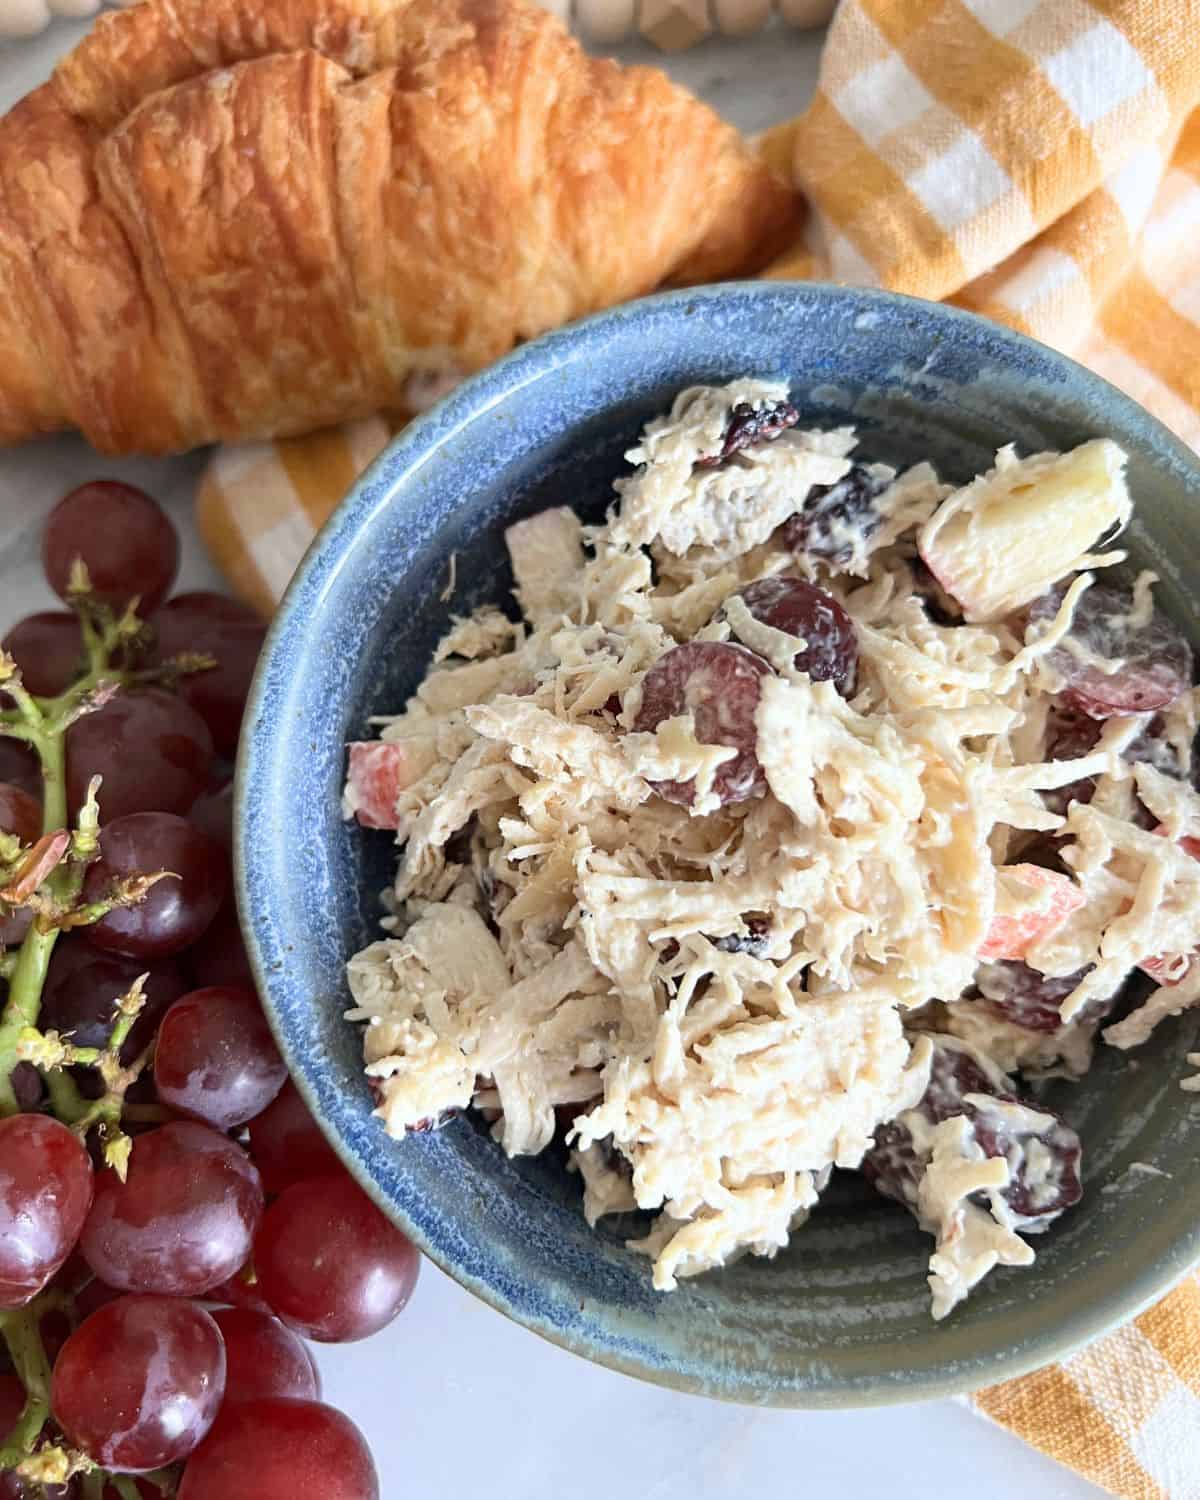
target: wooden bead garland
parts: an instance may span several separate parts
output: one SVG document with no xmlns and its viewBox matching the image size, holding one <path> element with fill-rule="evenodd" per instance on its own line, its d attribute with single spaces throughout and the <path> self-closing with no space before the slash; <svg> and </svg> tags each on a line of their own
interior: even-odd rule
<svg viewBox="0 0 1200 1500">
<path fill-rule="evenodd" d="M 685 50 L 715 32 L 728 37 L 746 36 L 760 30 L 775 12 L 791 26 L 804 29 L 824 25 L 832 15 L 837 0 L 539 0 L 547 8 L 577 30 L 590 43 L 597 46 L 613 45 L 638 35 L 666 51 Z M 88 17 L 100 9 L 102 0 L 0 0 L 0 39 L 30 36 L 43 29 L 54 16 Z M 134 0 L 107 0 L 113 4 L 130 4 Z"/>
<path fill-rule="evenodd" d="M 611 45 L 638 36 L 669 52 L 687 49 L 715 32 L 728 37 L 745 36 L 761 30 L 775 13 L 790 26 L 806 30 L 824 25 L 831 19 L 837 0 L 540 0 L 594 45 Z"/>
</svg>

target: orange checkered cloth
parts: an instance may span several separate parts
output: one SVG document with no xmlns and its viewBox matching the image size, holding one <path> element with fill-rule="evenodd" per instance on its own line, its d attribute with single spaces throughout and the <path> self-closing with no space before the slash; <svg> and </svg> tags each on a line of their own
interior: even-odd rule
<svg viewBox="0 0 1200 1500">
<path fill-rule="evenodd" d="M 761 149 L 793 177 L 810 205 L 805 238 L 767 273 L 785 279 L 820 277 L 945 299 L 1009 324 L 1071 354 L 1131 394 L 1192 445 L 1200 449 L 1200 0 L 843 0 L 827 39 L 816 98 L 804 115 L 767 133 Z M 1193 1276 L 1147 1313 L 1059 1365 L 973 1395 L 974 1408 L 1125 1500 L 1196 1500 L 1200 1495 L 1200 1281 Z M 399 413 L 298 439 L 217 451 L 199 487 L 198 512 L 202 533 L 236 590 L 269 614 L 319 524 L 404 417 Z"/>
</svg>

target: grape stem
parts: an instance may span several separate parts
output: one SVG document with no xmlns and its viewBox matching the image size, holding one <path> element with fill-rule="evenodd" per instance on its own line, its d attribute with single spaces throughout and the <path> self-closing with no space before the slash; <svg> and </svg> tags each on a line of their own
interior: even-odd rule
<svg viewBox="0 0 1200 1500">
<path fill-rule="evenodd" d="M 14 838 L 0 843 L 0 864 L 11 867 L 4 876 L 12 903 L 32 908 L 36 915 L 18 951 L 0 951 L 0 980 L 7 981 L 8 994 L 0 1014 L 0 1118 L 19 1111 L 11 1074 L 24 1053 L 38 1064 L 55 1115 L 85 1139 L 90 1128 L 99 1127 L 108 1164 L 124 1177 L 132 1142 L 120 1129 L 127 1089 L 154 1057 L 154 1041 L 125 1069 L 119 1054 L 145 1001 L 143 975 L 118 1002 L 113 1028 L 104 1051 L 75 1048 L 37 1026 L 50 959 L 61 930 L 98 920 L 114 908 L 138 902 L 165 871 L 120 882 L 105 901 L 80 902 L 87 867 L 97 857 L 99 844 L 99 778 L 93 778 L 66 850 L 61 847 L 62 832 L 71 828 L 67 804 L 65 739 L 68 728 L 82 716 L 103 707 L 125 685 L 177 680 L 181 674 L 212 668 L 214 660 L 192 653 L 149 672 L 122 670 L 146 635 L 134 601 L 119 618 L 93 600 L 87 570 L 77 558 L 68 590 L 78 616 L 88 664 L 84 676 L 56 698 L 39 699 L 27 692 L 13 658 L 0 650 L 0 683 L 14 706 L 0 711 L 0 733 L 29 743 L 39 757 L 43 783 L 43 842 L 26 852 Z M 0 1435 L 0 1471 L 16 1469 L 40 1481 L 56 1482 L 79 1472 L 85 1500 L 101 1500 L 109 1484 L 123 1500 L 141 1500 L 137 1483 L 123 1475 L 105 1475 L 80 1454 L 53 1447 L 34 1452 L 48 1420 L 51 1372 L 41 1337 L 40 1318 L 48 1310 L 68 1307 L 74 1323 L 74 1301 L 51 1288 L 20 1309 L 0 1309 L 0 1333 L 27 1399 L 12 1432 Z M 85 1101 L 65 1068 L 76 1061 L 96 1065 L 106 1088 L 100 1100 Z M 141 1476 L 166 1496 L 177 1492 L 176 1473 L 168 1469 Z M 155 1106 L 129 1107 L 130 1116 L 165 1118 L 170 1114 Z M 44 848 L 43 865 L 25 864 Z"/>
<path fill-rule="evenodd" d="M 9 982 L 8 997 L 0 1016 L 0 1117 L 17 1112 L 17 1103 L 10 1075 L 18 1060 L 15 1049 L 22 1030 L 36 1025 L 47 971 L 58 933 L 56 928 L 41 932 L 36 921 L 29 929 L 16 956 Z M 43 832 L 50 833 L 67 826 L 64 738 L 61 733 L 37 733 L 32 742 L 40 757 L 44 784 Z M 73 860 L 55 869 L 48 883 L 56 901 L 75 901 L 83 884 L 84 863 L 80 860 Z M 19 680 L 9 675 L 5 687 L 20 705 L 21 699 L 14 690 Z M 25 698 L 41 718 L 36 704 L 26 693 Z M 7 662 L 0 660 L 0 678 Z"/>
<path fill-rule="evenodd" d="M 106 1163 L 125 1181 L 132 1140 L 120 1129 L 127 1090 L 153 1060 L 156 1043 L 154 1038 L 128 1067 L 122 1067 L 120 1053 L 145 1002 L 144 985 L 148 975 L 143 975 L 136 979 L 128 992 L 118 1000 L 116 1019 L 105 1050 L 96 1057 L 96 1065 L 105 1086 L 105 1092 L 100 1098 L 86 1106 L 74 1122 L 72 1127 L 83 1140 L 94 1126 L 99 1128 Z"/>
<path fill-rule="evenodd" d="M 49 1415 L 50 1368 L 42 1342 L 39 1325 L 42 1306 L 39 1298 L 24 1307 L 0 1311 L 0 1329 L 14 1368 L 25 1389 L 26 1399 L 22 1414 L 0 1448 L 0 1471 L 14 1468 L 29 1457 Z"/>
<path fill-rule="evenodd" d="M 95 1124 L 117 1129 L 122 1113 L 125 1092 L 153 1059 L 154 1045 L 152 1041 L 128 1068 L 121 1068 L 118 1061 L 114 1068 L 107 1054 L 100 1059 L 100 1070 L 107 1087 L 104 1095 L 88 1104 L 83 1115 L 75 1121 L 73 1127 L 82 1138 Z"/>
</svg>

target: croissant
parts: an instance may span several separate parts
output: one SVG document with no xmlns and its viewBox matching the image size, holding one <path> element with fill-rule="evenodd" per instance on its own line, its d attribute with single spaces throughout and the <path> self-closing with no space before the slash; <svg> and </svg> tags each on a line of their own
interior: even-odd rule
<svg viewBox="0 0 1200 1500">
<path fill-rule="evenodd" d="M 393 406 L 413 372 L 472 371 L 545 329 L 667 283 L 697 282 L 756 268 L 778 245 L 794 214 L 793 196 L 719 117 L 656 70 L 590 59 L 553 16 L 523 0 L 148 0 L 102 18 L 51 78 L 0 121 L 0 441 L 76 426 L 103 452 L 172 452 L 214 441 L 291 435 Z"/>
</svg>

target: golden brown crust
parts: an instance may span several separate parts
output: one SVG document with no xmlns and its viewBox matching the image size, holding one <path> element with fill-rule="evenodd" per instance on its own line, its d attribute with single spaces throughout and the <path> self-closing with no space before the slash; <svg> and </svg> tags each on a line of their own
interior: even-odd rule
<svg viewBox="0 0 1200 1500">
<path fill-rule="evenodd" d="M 792 197 L 713 113 L 656 71 L 588 59 L 559 23 L 527 0 L 289 0 L 251 9 L 238 0 L 152 0 L 104 18 L 44 86 L 0 121 L 0 330 L 7 356 L 0 373 L 0 441 L 76 425 L 104 451 L 174 451 L 209 441 L 296 433 L 393 405 L 404 378 L 416 368 L 479 368 L 525 337 L 672 280 L 701 280 L 756 268 L 792 215 Z"/>
</svg>

